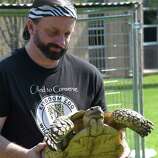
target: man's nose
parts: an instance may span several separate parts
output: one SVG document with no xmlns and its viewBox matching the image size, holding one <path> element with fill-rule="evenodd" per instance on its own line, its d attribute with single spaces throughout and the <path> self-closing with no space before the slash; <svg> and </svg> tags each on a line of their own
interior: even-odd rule
<svg viewBox="0 0 158 158">
<path fill-rule="evenodd" d="M 65 43 L 66 45 L 65 41 L 65 37 L 62 35 L 58 36 L 57 36 L 55 40 L 55 43 L 61 47 L 61 48 L 65 48 Z"/>
</svg>

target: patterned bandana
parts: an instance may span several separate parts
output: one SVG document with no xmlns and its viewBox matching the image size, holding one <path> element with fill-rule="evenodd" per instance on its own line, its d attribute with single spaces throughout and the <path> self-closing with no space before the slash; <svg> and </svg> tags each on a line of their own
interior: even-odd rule
<svg viewBox="0 0 158 158">
<path fill-rule="evenodd" d="M 32 19 L 36 19 L 48 16 L 62 16 L 73 17 L 73 18 L 77 19 L 77 15 L 76 10 L 74 7 L 68 6 L 69 7 L 65 6 L 60 6 L 56 5 L 52 6 L 46 5 L 44 5 L 36 8 L 32 8 L 29 13 L 28 17 Z"/>
<path fill-rule="evenodd" d="M 59 5 L 55 4 L 53 5 L 43 5 L 35 7 L 35 6 L 31 9 L 30 10 L 28 16 L 28 18 L 33 19 L 37 19 L 49 16 L 64 16 L 71 17 L 75 19 L 77 19 L 77 12 L 75 7 L 71 5 L 65 4 L 67 5 Z M 27 26 L 26 25 L 24 29 L 23 36 L 24 40 L 29 40 L 30 36 L 30 34 L 29 34 Z"/>
</svg>

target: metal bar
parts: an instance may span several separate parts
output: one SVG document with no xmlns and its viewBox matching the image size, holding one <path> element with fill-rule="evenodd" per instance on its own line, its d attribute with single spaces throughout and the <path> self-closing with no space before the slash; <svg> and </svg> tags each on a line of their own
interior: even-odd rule
<svg viewBox="0 0 158 158">
<path fill-rule="evenodd" d="M 110 81 L 104 81 L 105 84 L 114 83 L 118 83 L 120 81 L 116 80 L 112 80 Z"/>
<path fill-rule="evenodd" d="M 138 57 L 137 55 L 138 51 L 137 52 L 138 43 L 135 41 L 138 41 L 137 31 L 136 31 L 138 26 L 138 22 L 137 24 L 135 18 L 136 15 L 133 15 L 132 30 L 132 40 L 131 40 L 133 48 L 132 53 L 133 51 L 133 100 L 134 110 L 139 111 L 139 106 L 138 91 L 138 65 L 137 67 L 138 63 Z M 134 133 L 135 151 L 135 158 L 140 158 L 140 139 L 138 135 Z"/>
<path fill-rule="evenodd" d="M 144 42 L 143 45 L 146 46 L 154 46 L 158 45 L 158 42 Z"/>
<path fill-rule="evenodd" d="M 107 16 L 96 17 L 92 17 L 80 18 L 77 20 L 82 21 L 94 21 L 100 19 L 98 20 L 103 20 L 107 19 L 105 20 L 110 19 L 110 20 L 113 19 L 117 19 L 127 17 L 127 18 L 132 16 L 130 15 L 132 14 L 121 14 L 119 15 L 113 15 L 109 16 L 111 15 Z"/>
<path fill-rule="evenodd" d="M 150 11 L 154 10 L 155 11 L 156 10 L 157 12 L 157 7 L 144 7 L 143 10 L 146 11 Z"/>
<path fill-rule="evenodd" d="M 158 24 L 154 24 L 150 25 L 143 25 L 143 28 L 149 28 L 158 27 Z"/>
<path fill-rule="evenodd" d="M 143 9 L 143 5 L 140 5 L 139 7 L 140 17 L 141 15 L 140 23 L 142 24 L 139 30 L 137 31 L 139 31 L 138 34 L 140 40 L 139 41 L 139 45 L 140 47 L 139 52 L 142 52 L 138 54 L 139 56 L 139 74 L 140 72 L 139 81 L 139 93 L 140 99 L 139 97 L 140 103 L 140 112 L 143 116 L 144 112 L 144 108 L 143 104 L 144 106 L 143 97 L 143 69 L 142 65 L 143 61 L 144 57 L 143 59 L 142 53 L 144 52 L 143 49 L 144 48 L 143 45 L 144 40 L 143 35 L 143 12 L 144 14 Z M 141 139 L 141 144 L 142 152 L 141 156 L 142 154 L 142 158 L 145 158 L 146 154 L 145 156 L 145 140 L 142 136 L 140 139 Z"/>
<path fill-rule="evenodd" d="M 110 104 L 107 106 L 112 107 L 117 107 L 123 105 L 121 103 L 119 104 Z"/>
<path fill-rule="evenodd" d="M 105 13 L 111 10 L 116 11 L 121 9 L 123 11 L 127 11 L 128 13 L 129 9 L 133 8 L 131 6 L 125 7 L 121 6 L 123 7 L 116 6 L 114 7 L 112 6 L 107 6 L 109 7 L 105 6 L 103 7 L 96 7 L 98 8 L 94 7 L 87 7 L 86 9 L 84 8 L 80 8 L 78 11 L 79 14 L 88 14 L 97 13 L 104 12 Z"/>
<path fill-rule="evenodd" d="M 118 92 L 107 92 L 106 95 L 111 95 L 120 94 L 119 90 Z"/>
<path fill-rule="evenodd" d="M 135 110 L 140 113 L 142 113 L 143 109 L 142 100 L 142 81 L 141 83 L 142 77 L 141 60 L 141 53 L 140 55 L 141 49 L 141 45 L 142 27 L 141 23 L 142 25 L 140 18 L 138 21 L 138 9 L 135 11 L 134 20 L 135 18 L 134 22 L 135 22 L 133 26 L 134 39 L 134 62 L 133 73 L 134 83 L 133 87 L 134 103 L 134 110 Z M 135 153 L 136 153 L 135 157 L 138 158 L 145 157 L 144 150 L 144 143 L 138 134 L 135 134 Z"/>
<path fill-rule="evenodd" d="M 112 68 L 113 69 L 100 70 L 103 72 L 107 72 L 118 71 L 129 70 L 129 68 Z"/>
</svg>

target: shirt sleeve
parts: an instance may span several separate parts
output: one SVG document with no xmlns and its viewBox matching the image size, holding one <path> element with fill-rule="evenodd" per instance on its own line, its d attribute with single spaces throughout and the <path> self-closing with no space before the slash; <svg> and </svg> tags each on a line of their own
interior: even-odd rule
<svg viewBox="0 0 158 158">
<path fill-rule="evenodd" d="M 107 107 L 106 103 L 105 92 L 104 86 L 103 79 L 100 73 L 97 71 L 95 82 L 95 88 L 96 90 L 93 102 L 93 104 L 91 105 L 95 106 L 99 106 L 101 107 L 103 111 L 107 111 Z"/>
<path fill-rule="evenodd" d="M 7 76 L 4 72 L 0 72 L 0 117 L 3 117 L 8 115 L 10 110 L 9 97 L 8 93 L 6 92 L 8 91 L 7 84 L 7 80 L 6 76 Z"/>
</svg>

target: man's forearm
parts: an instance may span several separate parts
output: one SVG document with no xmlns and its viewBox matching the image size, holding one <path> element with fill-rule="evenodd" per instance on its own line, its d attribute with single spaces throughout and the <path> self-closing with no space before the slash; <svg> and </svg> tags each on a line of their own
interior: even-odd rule
<svg viewBox="0 0 158 158">
<path fill-rule="evenodd" d="M 0 135 L 0 157 L 5 158 L 26 158 L 27 156 L 26 157 L 28 149 L 22 147 L 16 144 L 9 141 L 4 137 Z"/>
</svg>

